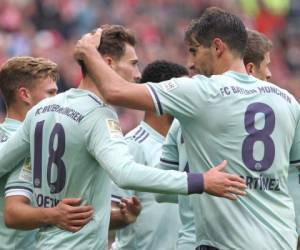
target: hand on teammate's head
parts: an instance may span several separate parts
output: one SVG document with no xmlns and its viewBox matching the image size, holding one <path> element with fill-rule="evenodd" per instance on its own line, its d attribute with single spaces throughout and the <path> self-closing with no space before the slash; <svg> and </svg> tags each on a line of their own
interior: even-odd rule
<svg viewBox="0 0 300 250">
<path fill-rule="evenodd" d="M 80 40 L 77 43 L 75 47 L 74 54 L 75 59 L 78 60 L 83 60 L 84 57 L 88 51 L 92 49 L 93 50 L 97 49 L 99 46 L 101 38 L 102 30 L 103 29 L 99 28 L 89 33 L 88 33 L 82 36 Z"/>
</svg>

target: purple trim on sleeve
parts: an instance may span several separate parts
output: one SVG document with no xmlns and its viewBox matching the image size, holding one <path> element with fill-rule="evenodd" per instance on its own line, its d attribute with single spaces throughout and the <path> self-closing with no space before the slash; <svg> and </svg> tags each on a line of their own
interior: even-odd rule
<svg viewBox="0 0 300 250">
<path fill-rule="evenodd" d="M 160 161 L 163 163 L 174 165 L 178 166 L 179 164 L 179 162 L 169 160 L 162 158 L 160 158 Z"/>
<path fill-rule="evenodd" d="M 155 98 L 156 102 L 158 106 L 160 116 L 161 115 L 163 115 L 163 110 L 158 96 L 154 88 L 149 84 L 146 85 L 149 86 Z"/>
<path fill-rule="evenodd" d="M 187 173 L 188 177 L 188 194 L 198 193 L 199 194 L 203 193 L 204 189 L 204 181 L 203 174 L 199 173 Z"/>
<path fill-rule="evenodd" d="M 137 142 L 139 143 L 143 142 L 147 137 L 148 139 L 149 134 L 150 133 L 147 134 L 140 140 Z"/>
<path fill-rule="evenodd" d="M 295 161 L 290 161 L 290 164 L 293 164 L 300 163 L 300 160 L 293 160 Z"/>
</svg>

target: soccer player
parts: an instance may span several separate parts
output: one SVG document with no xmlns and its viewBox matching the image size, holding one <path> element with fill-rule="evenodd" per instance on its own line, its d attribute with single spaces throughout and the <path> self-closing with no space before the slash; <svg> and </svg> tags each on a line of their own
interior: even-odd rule
<svg viewBox="0 0 300 250">
<path fill-rule="evenodd" d="M 116 239 L 112 246 L 112 250 L 129 250 L 158 249 L 171 250 L 175 249 L 177 235 L 181 224 L 178 214 L 178 206 L 174 204 L 160 204 L 155 201 L 154 194 L 150 193 L 139 192 L 132 190 L 123 190 L 115 187 L 112 193 L 117 196 L 137 196 L 141 201 L 143 207 L 141 213 L 137 218 L 136 222 L 116 232 Z M 128 133 L 125 137 L 128 143 L 130 153 L 133 155 L 135 161 L 146 165 L 153 166 L 157 165 L 159 161 L 161 152 L 161 148 L 165 138 L 173 119 L 170 115 L 166 115 L 159 117 L 153 112 L 146 111 L 143 121 L 134 129 Z M 181 76 L 188 75 L 188 71 L 183 66 L 173 63 L 165 61 L 155 61 L 146 66 L 142 75 L 141 82 L 158 82 Z"/>
<path fill-rule="evenodd" d="M 270 51 L 272 47 L 272 42 L 263 34 L 257 31 L 248 29 L 247 32 L 248 37 L 247 44 L 245 51 L 245 54 L 243 60 L 247 73 L 252 75 L 257 78 L 266 81 L 270 81 L 272 75 L 269 68 L 270 62 Z"/>
<path fill-rule="evenodd" d="M 77 207 L 80 203 L 80 199 L 63 199 L 56 207 L 50 208 L 33 208 L 31 204 L 35 204 L 33 196 L 33 189 L 30 177 L 31 168 L 29 163 L 22 161 L 23 167 L 22 172 L 18 169 L 11 173 L 1 178 L 1 190 L 0 208 L 1 212 L 0 233 L 0 248 L 4 250 L 23 249 L 35 249 L 35 237 L 36 231 L 25 231 L 9 229 L 4 225 L 4 218 L 7 224 L 13 227 L 21 229 L 32 229 L 51 224 L 71 231 L 78 230 L 92 218 L 92 207 Z M 8 138 L 12 136 L 23 121 L 29 109 L 43 99 L 55 95 L 57 91 L 56 81 L 58 78 L 58 72 L 57 65 L 51 61 L 42 58 L 24 57 L 14 57 L 9 60 L 1 67 L 0 76 L 0 87 L 7 105 L 7 116 L 2 124 L 0 124 L 0 146 L 2 147 Z M 79 223 L 71 217 L 75 215 L 83 216 L 86 220 L 85 223 Z M 4 188 L 5 190 L 5 204 L 6 216 L 3 217 L 4 204 Z M 13 224 L 12 219 L 17 220 L 18 224 Z M 87 217 L 81 212 L 89 212 Z"/>
<path fill-rule="evenodd" d="M 101 34 L 101 29 L 93 35 L 86 35 L 76 46 L 75 56 L 84 61 L 91 76 L 107 102 L 132 108 L 152 111 L 156 110 L 158 114 L 171 114 L 180 121 L 191 171 L 206 171 L 222 159 L 227 158 L 229 163 L 228 171 L 244 177 L 248 187 L 247 196 L 240 198 L 233 202 L 207 195 L 193 198 L 193 206 L 195 214 L 197 249 L 296 249 L 297 239 L 293 204 L 287 189 L 287 173 L 290 162 L 296 165 L 300 160 L 300 128 L 298 127 L 300 116 L 298 104 L 294 97 L 285 90 L 270 83 L 259 80 L 247 74 L 243 62 L 243 58 L 247 40 L 247 32 L 241 20 L 234 15 L 218 8 L 208 8 L 200 18 L 191 22 L 185 34 L 190 53 L 203 75 L 213 75 L 209 78 L 198 74 L 192 78 L 177 78 L 157 84 L 152 83 L 137 85 L 123 80 L 110 70 L 100 56 L 95 53 Z"/>
<path fill-rule="evenodd" d="M 247 30 L 248 38 L 244 59 L 244 63 L 248 74 L 250 74 L 257 78 L 262 80 L 269 81 L 271 77 L 271 73 L 269 68 L 270 60 L 270 51 L 272 47 L 272 43 L 265 35 L 254 30 Z M 288 185 L 289 191 L 293 199 L 295 207 L 296 222 L 298 237 L 298 249 L 300 249 L 300 239 L 299 235 L 300 231 L 300 209 L 299 175 L 299 170 L 290 166 L 288 174 Z"/>
<path fill-rule="evenodd" d="M 102 95 L 98 92 L 96 86 L 83 67 L 83 78 L 78 89 L 71 89 L 54 97 L 43 100 L 29 111 L 21 127 L 6 143 L 0 152 L 0 177 L 12 170 L 13 163 L 22 159 L 30 152 L 33 169 L 33 178 L 34 192 L 39 207 L 50 207 L 66 197 L 82 197 L 82 204 L 91 204 L 94 210 L 93 219 L 79 231 L 75 233 L 66 232 L 56 227 L 45 227 L 38 231 L 37 249 L 106 249 L 110 207 L 110 177 L 119 187 L 144 191 L 186 194 L 206 192 L 227 197 L 232 197 L 231 192 L 238 195 L 245 195 L 243 181 L 235 175 L 210 170 L 205 173 L 182 173 L 175 171 L 165 171 L 147 167 L 135 162 L 128 152 L 127 144 L 123 137 L 115 111 L 103 101 Z M 131 46 L 127 41 L 123 48 Z M 101 51 L 102 43 L 96 47 Z M 118 37 L 122 36 L 122 28 Z M 106 67 L 111 68 L 105 61 Z"/>
</svg>

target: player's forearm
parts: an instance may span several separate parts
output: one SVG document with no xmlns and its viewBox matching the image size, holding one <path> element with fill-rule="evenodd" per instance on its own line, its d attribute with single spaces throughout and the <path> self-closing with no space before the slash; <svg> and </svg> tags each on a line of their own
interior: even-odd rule
<svg viewBox="0 0 300 250">
<path fill-rule="evenodd" d="M 6 206 L 5 209 L 4 218 L 6 226 L 10 228 L 25 230 L 30 230 L 34 229 L 51 224 L 53 224 L 54 219 L 55 215 L 53 208 L 35 208 L 28 204 L 20 203 L 16 206 L 17 205 L 10 206 Z"/>
<path fill-rule="evenodd" d="M 106 63 L 95 48 L 90 48 L 85 51 L 84 62 L 87 69 L 89 75 L 93 80 L 95 84 L 105 101 L 110 104 L 115 105 L 136 109 L 154 111 L 154 105 L 151 96 L 146 87 L 141 84 L 136 84 L 129 82 L 125 80 L 121 77 L 110 67 Z"/>
<path fill-rule="evenodd" d="M 96 86 L 107 103 L 118 105 L 119 98 L 120 96 L 119 92 L 122 90 L 122 86 L 126 86 L 127 82 L 112 70 L 100 55 L 96 48 L 91 47 L 86 49 L 84 55 L 83 60 L 88 72 L 89 76 L 93 79 Z"/>
<path fill-rule="evenodd" d="M 116 184 L 122 188 L 127 189 L 132 189 L 147 192 L 163 193 L 176 194 L 181 194 L 202 193 L 204 189 L 204 182 L 202 174 L 189 174 L 177 171 L 169 170 L 171 171 L 166 171 L 149 167 L 131 161 L 126 163 L 117 165 L 111 164 L 112 168 L 115 168 L 112 166 L 120 166 L 111 170 L 114 172 L 111 177 Z"/>
<path fill-rule="evenodd" d="M 15 136 L 14 136 L 5 143 L 5 144 L 1 145 L 0 156 L 0 178 L 5 175 L 14 170 L 18 165 L 27 155 L 29 151 L 29 146 L 26 142 L 19 138 Z"/>
<path fill-rule="evenodd" d="M 155 200 L 160 203 L 176 203 L 177 205 L 178 201 L 178 195 L 162 194 L 158 193 L 156 194 L 155 195 Z"/>
<path fill-rule="evenodd" d="M 178 203 L 178 195 L 176 194 L 168 194 L 156 193 L 155 196 L 155 200 L 160 203 Z M 164 170 L 171 170 L 173 169 L 168 166 L 164 165 L 160 163 L 155 166 L 155 168 L 156 168 Z"/>
</svg>

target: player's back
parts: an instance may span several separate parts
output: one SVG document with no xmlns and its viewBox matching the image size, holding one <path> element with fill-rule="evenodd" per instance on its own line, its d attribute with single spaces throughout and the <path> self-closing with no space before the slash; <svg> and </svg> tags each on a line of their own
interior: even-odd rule
<svg viewBox="0 0 300 250">
<path fill-rule="evenodd" d="M 212 244 L 221 249 L 293 249 L 296 244 L 295 223 L 293 206 L 287 190 L 287 174 L 289 163 L 289 157 L 299 116 L 299 112 L 295 99 L 286 91 L 274 85 L 243 74 L 228 72 L 223 75 L 203 79 L 195 85 L 194 91 L 201 96 L 199 105 L 194 105 L 199 110 L 195 110 L 194 123 L 187 119 L 180 120 L 186 142 L 188 157 L 192 171 L 205 171 L 225 159 L 229 160 L 226 171 L 237 174 L 246 180 L 247 187 L 247 195 L 233 202 L 204 194 L 201 198 L 194 199 L 195 208 L 199 215 L 196 221 L 198 232 L 197 239 L 199 244 Z M 197 75 L 193 81 L 197 81 Z M 195 103 L 200 100 L 195 99 Z"/>
<path fill-rule="evenodd" d="M 38 249 L 105 249 L 106 245 L 109 219 L 110 205 L 110 183 L 107 175 L 90 152 L 94 149 L 86 142 L 101 138 L 102 134 L 95 136 L 91 132 L 96 125 L 100 122 L 108 122 L 105 119 L 107 112 L 112 112 L 109 107 L 102 103 L 100 99 L 88 91 L 76 89 L 72 89 L 54 97 L 43 101 L 33 108 L 30 112 L 30 125 L 26 124 L 30 129 L 30 148 L 33 167 L 33 180 L 37 204 L 40 207 L 48 207 L 55 206 L 61 199 L 69 197 L 77 197 L 82 198 L 82 204 L 89 204 L 93 206 L 94 212 L 93 220 L 77 233 L 67 232 L 55 227 L 46 227 L 41 229 L 38 238 Z"/>
</svg>

